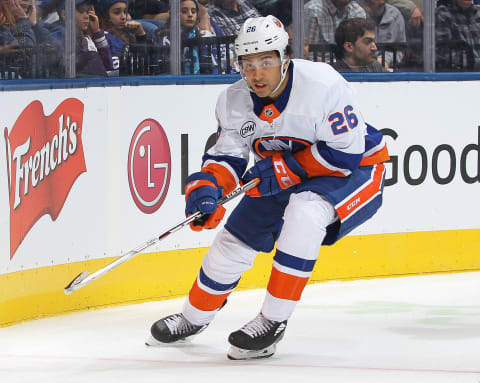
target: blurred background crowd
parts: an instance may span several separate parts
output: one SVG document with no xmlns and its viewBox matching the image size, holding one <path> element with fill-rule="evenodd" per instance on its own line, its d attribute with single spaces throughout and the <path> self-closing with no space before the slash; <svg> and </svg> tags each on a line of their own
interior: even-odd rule
<svg viewBox="0 0 480 383">
<path fill-rule="evenodd" d="M 480 71 L 480 6 L 473 0 L 303 0 L 303 16 L 296 29 L 293 24 L 293 0 L 69 0 L 0 0 L 0 79 L 57 78 L 176 74 L 172 64 L 175 48 L 180 51 L 179 73 L 192 75 L 237 73 L 233 61 L 233 42 L 240 27 L 247 18 L 272 14 L 282 22 L 293 40 L 298 30 L 302 31 L 301 55 L 306 59 L 327 62 L 341 72 L 424 72 L 425 42 L 426 28 L 434 35 L 431 43 L 436 71 Z M 71 68 L 67 69 L 65 58 L 74 56 L 73 74 Z M 434 8 L 434 16 L 428 19 L 425 14 L 426 5 Z M 65 11 L 68 6 L 75 8 L 74 13 Z M 66 14 L 74 14 L 74 20 L 69 20 Z M 73 45 L 65 40 L 72 36 Z"/>
</svg>

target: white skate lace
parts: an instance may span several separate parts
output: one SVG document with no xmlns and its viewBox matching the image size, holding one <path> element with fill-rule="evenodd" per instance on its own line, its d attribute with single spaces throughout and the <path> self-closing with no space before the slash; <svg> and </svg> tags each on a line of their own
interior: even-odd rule
<svg viewBox="0 0 480 383">
<path fill-rule="evenodd" d="M 180 314 L 176 314 L 166 317 L 164 321 L 170 332 L 170 333 L 175 335 L 177 334 L 181 335 L 189 332 L 196 329 L 197 326 L 193 325 Z"/>
<path fill-rule="evenodd" d="M 241 331 L 253 338 L 266 334 L 275 324 L 277 322 L 266 319 L 261 313 L 251 321 L 242 327 Z"/>
</svg>

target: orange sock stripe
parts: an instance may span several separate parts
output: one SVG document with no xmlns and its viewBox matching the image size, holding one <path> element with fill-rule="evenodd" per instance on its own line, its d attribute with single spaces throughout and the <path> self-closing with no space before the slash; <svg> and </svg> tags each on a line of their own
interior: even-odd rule
<svg viewBox="0 0 480 383">
<path fill-rule="evenodd" d="M 390 158 L 386 144 L 383 148 L 371 155 L 362 159 L 360 163 L 360 166 L 367 166 L 372 165 L 383 162 L 388 161 Z"/>
<path fill-rule="evenodd" d="M 300 300 L 301 295 L 307 283 L 309 278 L 305 278 L 299 277 L 281 272 L 274 267 L 272 267 L 272 271 L 267 289 L 269 293 L 273 296 L 277 298 L 290 300 L 295 301 Z"/>
<path fill-rule="evenodd" d="M 196 189 L 202 186 L 211 186 L 217 189 L 217 187 L 213 182 L 206 180 L 196 180 L 189 182 L 185 187 L 185 200 L 188 200 L 188 198 L 191 192 Z"/>
<path fill-rule="evenodd" d="M 229 170 L 223 166 L 218 164 L 211 163 L 202 169 L 202 172 L 206 172 L 211 174 L 215 176 L 217 180 L 218 185 L 222 187 L 224 191 L 224 195 L 229 193 L 235 189 L 237 184 L 235 178 Z"/>
<path fill-rule="evenodd" d="M 382 164 L 378 164 L 376 167 L 372 182 L 356 194 L 354 195 L 341 205 L 336 207 L 337 213 L 341 221 L 342 221 L 364 205 L 364 203 L 368 201 L 376 194 L 380 191 L 383 173 L 385 166 Z"/>
<path fill-rule="evenodd" d="M 303 168 L 309 177 L 324 176 L 330 176 L 345 177 L 345 174 L 339 171 L 334 171 L 327 168 L 320 164 L 313 155 L 311 151 L 311 147 L 309 147 L 293 154 L 294 157 L 302 168 Z"/>
<path fill-rule="evenodd" d="M 192 305 L 196 308 L 203 311 L 212 311 L 220 308 L 230 293 L 230 292 L 223 294 L 217 295 L 211 294 L 201 289 L 198 285 L 196 280 L 190 291 L 189 296 L 189 300 Z"/>
</svg>

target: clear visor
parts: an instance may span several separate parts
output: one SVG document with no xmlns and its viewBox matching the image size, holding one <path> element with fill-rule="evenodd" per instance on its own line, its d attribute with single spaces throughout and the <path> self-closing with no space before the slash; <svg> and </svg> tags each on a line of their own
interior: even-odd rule
<svg viewBox="0 0 480 383">
<path fill-rule="evenodd" d="M 266 69 L 274 67 L 278 67 L 281 66 L 281 60 L 277 55 L 273 54 L 271 55 L 266 55 L 261 57 L 255 58 L 249 57 L 248 55 L 240 57 L 237 63 L 238 69 L 245 73 L 248 73 L 258 69 Z"/>
</svg>

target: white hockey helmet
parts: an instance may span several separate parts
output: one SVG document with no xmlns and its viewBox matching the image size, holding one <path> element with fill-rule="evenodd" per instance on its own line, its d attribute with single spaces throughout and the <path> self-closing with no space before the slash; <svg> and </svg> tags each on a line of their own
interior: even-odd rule
<svg viewBox="0 0 480 383">
<path fill-rule="evenodd" d="M 265 17 L 250 18 L 245 21 L 240 30 L 235 41 L 235 63 L 237 70 L 241 73 L 243 78 L 245 78 L 244 74 L 239 63 L 241 56 L 246 55 L 272 51 L 277 51 L 280 59 L 282 76 L 279 84 L 275 91 L 279 88 L 283 81 L 289 66 L 284 68 L 284 64 L 287 60 L 287 48 L 289 40 L 289 36 L 281 22 L 275 16 L 269 15 Z"/>
</svg>

